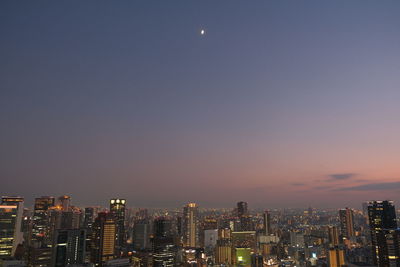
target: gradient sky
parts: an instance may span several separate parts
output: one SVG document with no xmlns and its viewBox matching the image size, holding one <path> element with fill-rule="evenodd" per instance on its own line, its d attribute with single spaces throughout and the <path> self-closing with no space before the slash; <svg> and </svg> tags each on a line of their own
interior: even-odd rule
<svg viewBox="0 0 400 267">
<path fill-rule="evenodd" d="M 372 199 L 391 199 L 400 202 L 400 1 L 309 1 L 0 1 L 0 193 L 24 196 L 28 202 L 41 195 L 71 194 L 74 204 L 90 205 L 103 204 L 111 197 L 125 197 L 131 207 L 173 207 L 194 200 L 204 207 L 229 207 L 239 200 L 248 201 L 251 207 L 298 207 L 311 205 L 317 207 L 360 206 L 362 201 Z M 200 29 L 206 29 L 206 36 L 199 35 Z"/>
</svg>

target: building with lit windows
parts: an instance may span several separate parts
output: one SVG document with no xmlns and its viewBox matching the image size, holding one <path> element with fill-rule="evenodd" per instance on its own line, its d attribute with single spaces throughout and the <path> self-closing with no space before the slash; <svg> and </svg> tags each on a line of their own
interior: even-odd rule
<svg viewBox="0 0 400 267">
<path fill-rule="evenodd" d="M 23 207 L 23 198 L 15 197 L 2 197 L 2 203 L 0 207 L 0 259 L 9 257 L 14 255 L 18 245 L 23 243 L 23 234 L 21 230 L 22 223 Z"/>
<path fill-rule="evenodd" d="M 215 248 L 215 260 L 216 264 L 225 265 L 227 266 L 231 264 L 233 259 L 232 258 L 232 245 L 229 239 L 219 239 L 221 240 L 217 240 L 217 244 Z"/>
<path fill-rule="evenodd" d="M 48 239 L 50 235 L 49 209 L 55 205 L 55 201 L 54 197 L 48 196 L 43 196 L 35 199 L 34 210 L 32 220 L 32 235 L 31 239 L 32 243 L 40 243 L 40 245 L 44 245 L 47 241 L 49 243 Z"/>
<path fill-rule="evenodd" d="M 61 267 L 70 265 L 75 264 L 83 264 L 85 260 L 86 240 L 86 229 L 71 229 L 65 230 L 61 229 L 56 231 L 54 239 L 53 248 L 52 266 L 57 267 Z"/>
<path fill-rule="evenodd" d="M 345 263 L 344 250 L 336 247 L 334 248 L 330 248 L 329 251 L 329 266 L 332 267 L 341 267 L 345 265 Z"/>
<path fill-rule="evenodd" d="M 114 259 L 115 255 L 116 239 L 115 240 L 116 232 L 116 224 L 115 217 L 110 213 L 104 212 L 100 212 L 95 220 L 93 224 L 92 232 L 92 236 L 91 257 L 91 262 L 95 264 L 95 266 L 102 266 L 107 261 Z"/>
<path fill-rule="evenodd" d="M 184 207 L 183 214 L 183 238 L 184 246 L 189 247 L 197 247 L 198 245 L 199 238 L 198 233 L 198 208 L 196 204 L 197 203 L 189 203 Z"/>
<path fill-rule="evenodd" d="M 334 226 L 328 226 L 327 228 L 329 244 L 331 246 L 338 246 L 340 244 L 339 240 L 339 236 L 338 227 Z"/>
<path fill-rule="evenodd" d="M 354 219 L 353 210 L 349 208 L 345 208 L 347 209 L 340 209 L 339 212 L 340 226 L 341 234 L 342 238 L 349 239 L 355 235 L 354 230 Z"/>
<path fill-rule="evenodd" d="M 115 198 L 117 199 L 111 199 L 110 202 L 110 210 L 111 214 L 115 217 L 116 227 L 117 227 L 116 232 L 116 248 L 119 250 L 125 246 L 125 219 L 126 201 L 125 199 L 121 199 Z"/>
<path fill-rule="evenodd" d="M 389 201 L 370 201 L 368 204 L 368 214 L 371 237 L 372 248 L 371 248 L 374 264 L 380 266 L 389 266 L 388 250 L 385 232 L 382 230 L 395 230 L 397 227 L 396 214 L 394 205 L 393 201 Z"/>
<path fill-rule="evenodd" d="M 232 245 L 233 255 L 232 260 L 233 260 L 232 264 L 241 265 L 251 265 L 251 255 L 256 252 L 257 247 L 256 236 L 256 231 L 242 231 L 240 232 L 232 232 L 231 236 L 232 240 Z"/>
<path fill-rule="evenodd" d="M 68 211 L 70 207 L 71 199 L 71 197 L 67 195 L 63 195 L 58 198 L 58 204 L 56 205 L 59 205 L 62 211 Z"/>
<path fill-rule="evenodd" d="M 173 233 L 172 226 L 172 220 L 162 217 L 161 217 L 154 220 L 154 228 L 153 226 L 154 232 L 152 241 L 153 261 L 153 267 L 170 267 L 174 266 L 175 260 L 175 249 Z"/>
<path fill-rule="evenodd" d="M 271 225 L 271 216 L 268 210 L 265 210 L 263 214 L 263 231 L 265 235 L 268 235 L 272 234 Z"/>
</svg>

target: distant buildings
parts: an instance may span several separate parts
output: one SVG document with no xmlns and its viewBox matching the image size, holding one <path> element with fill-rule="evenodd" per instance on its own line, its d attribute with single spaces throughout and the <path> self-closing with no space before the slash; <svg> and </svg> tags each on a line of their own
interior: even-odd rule
<svg viewBox="0 0 400 267">
<path fill-rule="evenodd" d="M 270 214 L 267 209 L 265 212 L 264 210 L 263 219 L 263 230 L 265 235 L 269 235 L 272 234 L 271 227 L 271 218 Z"/>
<path fill-rule="evenodd" d="M 3 197 L 0 206 L 0 267 L 2 259 L 8 266 L 17 260 L 25 262 L 28 267 L 95 266 L 163 267 L 184 266 L 198 267 L 215 265 L 257 267 L 274 266 L 320 266 L 339 267 L 366 264 L 373 261 L 377 267 L 400 266 L 400 232 L 398 228 L 393 201 L 370 201 L 367 207 L 368 211 L 369 227 L 362 212 L 358 210 L 346 209 L 328 211 L 315 209 L 296 209 L 265 211 L 255 210 L 250 213 L 247 202 L 239 201 L 233 209 L 200 209 L 195 202 L 184 205 L 182 213 L 178 210 L 150 210 L 126 208 L 126 200 L 115 198 L 110 200 L 109 211 L 98 212 L 98 208 L 94 207 L 79 208 L 71 204 L 71 197 L 64 195 L 57 198 L 46 196 L 36 198 L 32 213 L 23 208 L 23 197 Z M 270 229 L 273 221 L 274 230 Z M 367 238 L 370 234 L 371 241 Z"/>
<path fill-rule="evenodd" d="M 354 230 L 354 219 L 353 210 L 349 208 L 347 208 L 339 210 L 339 214 L 340 226 L 341 234 L 342 238 L 349 239 L 355 235 Z"/>
</svg>

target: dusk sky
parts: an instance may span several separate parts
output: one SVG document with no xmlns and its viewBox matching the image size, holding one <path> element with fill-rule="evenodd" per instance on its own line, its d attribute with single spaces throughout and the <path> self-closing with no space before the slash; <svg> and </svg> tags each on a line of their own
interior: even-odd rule
<svg viewBox="0 0 400 267">
<path fill-rule="evenodd" d="M 105 204 L 110 197 L 126 198 L 130 207 L 179 207 L 189 201 L 195 201 L 202 207 L 233 207 L 237 201 L 247 201 L 251 207 L 360 207 L 362 201 L 373 199 L 393 199 L 400 206 L 400 1 L 309 1 L 0 1 L 0 194 L 24 196 L 29 204 L 40 195 L 71 195 L 73 204 L 84 205 Z"/>
</svg>

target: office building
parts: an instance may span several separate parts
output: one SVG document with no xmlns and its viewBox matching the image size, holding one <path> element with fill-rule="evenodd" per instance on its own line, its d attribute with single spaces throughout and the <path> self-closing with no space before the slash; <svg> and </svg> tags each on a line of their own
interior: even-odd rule
<svg viewBox="0 0 400 267">
<path fill-rule="evenodd" d="M 35 199 L 34 210 L 32 220 L 32 235 L 31 239 L 32 243 L 38 243 L 39 246 L 51 243 L 50 242 L 49 238 L 50 236 L 50 224 L 49 209 L 55 205 L 55 201 L 54 197 L 48 196 L 43 196 Z"/>
<path fill-rule="evenodd" d="M 354 219 L 353 210 L 349 208 L 347 208 L 339 210 L 340 227 L 341 233 L 342 238 L 349 239 L 354 236 Z"/>
<path fill-rule="evenodd" d="M 23 243 L 23 234 L 21 230 L 22 226 L 23 204 L 23 198 L 17 197 L 2 197 L 2 203 L 0 207 L 0 259 L 9 257 L 14 256 L 18 245 Z"/>
<path fill-rule="evenodd" d="M 154 228 L 153 226 L 154 232 L 152 241 L 153 261 L 153 267 L 170 267 L 174 266 L 175 260 L 175 249 L 173 233 L 172 226 L 172 220 L 162 217 L 161 217 L 154 220 Z"/>
<path fill-rule="evenodd" d="M 66 230 L 60 229 L 61 230 L 56 230 L 54 238 L 53 249 L 52 266 L 57 267 L 61 267 L 70 265 L 75 264 L 83 264 L 85 260 L 86 240 L 86 229 L 70 229 Z"/>
<path fill-rule="evenodd" d="M 329 244 L 331 247 L 338 246 L 340 244 L 339 237 L 339 232 L 337 227 L 335 226 L 329 226 L 327 227 L 328 235 Z"/>
<path fill-rule="evenodd" d="M 111 199 L 110 202 L 110 213 L 115 217 L 116 227 L 117 225 L 116 234 L 116 246 L 117 250 L 121 250 L 125 245 L 125 219 L 126 201 L 125 199 L 121 199 L 115 198 L 117 199 Z"/>
<path fill-rule="evenodd" d="M 92 241 L 91 254 L 91 262 L 95 264 L 95 266 L 103 266 L 104 263 L 109 260 L 114 259 L 115 255 L 116 239 L 116 224 L 115 217 L 110 213 L 104 212 L 100 212 L 95 220 L 93 224 L 92 232 L 92 236 L 91 243 Z"/>
<path fill-rule="evenodd" d="M 370 230 L 372 247 L 371 249 L 373 258 L 374 264 L 380 266 L 387 266 L 388 258 L 385 238 L 385 234 L 383 230 L 393 230 L 397 228 L 397 225 L 395 209 L 393 201 L 389 201 L 370 201 L 368 204 L 368 214 Z"/>
<path fill-rule="evenodd" d="M 198 208 L 196 204 L 197 203 L 189 203 L 184 207 L 183 214 L 183 241 L 185 246 L 188 247 L 196 247 L 198 243 Z"/>
<path fill-rule="evenodd" d="M 271 227 L 271 216 L 268 210 L 266 210 L 263 215 L 263 229 L 264 235 L 268 235 L 272 234 Z"/>
<path fill-rule="evenodd" d="M 69 211 L 71 199 L 70 196 L 66 195 L 65 195 L 58 197 L 58 202 L 57 204 L 60 208 L 62 211 Z"/>
<path fill-rule="evenodd" d="M 142 219 L 135 221 L 133 229 L 134 250 L 144 250 L 150 247 L 150 238 L 149 240 L 150 234 L 150 225 L 148 219 Z"/>
</svg>

